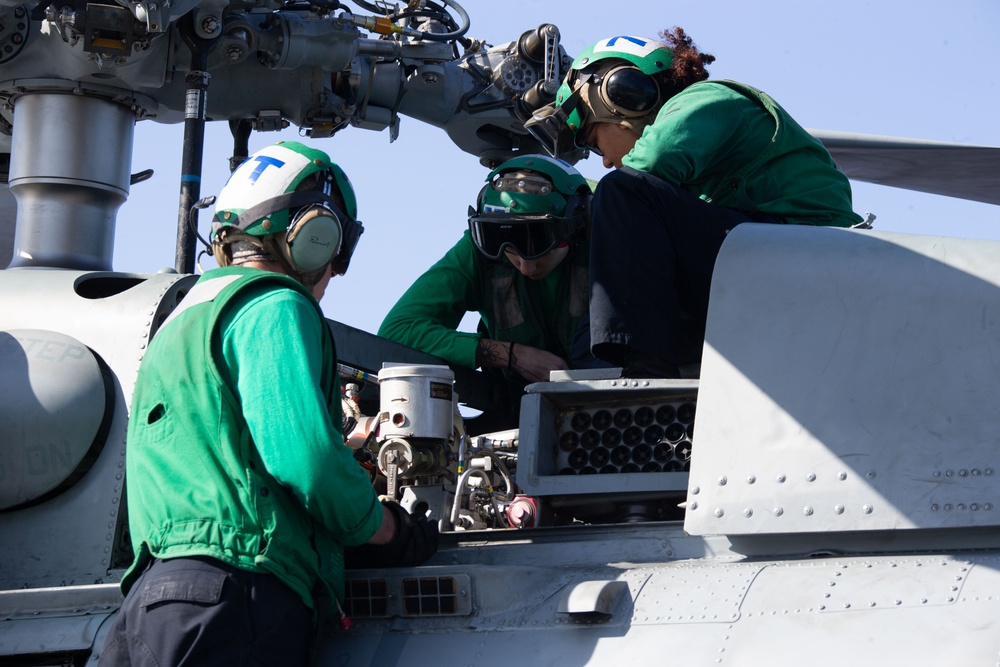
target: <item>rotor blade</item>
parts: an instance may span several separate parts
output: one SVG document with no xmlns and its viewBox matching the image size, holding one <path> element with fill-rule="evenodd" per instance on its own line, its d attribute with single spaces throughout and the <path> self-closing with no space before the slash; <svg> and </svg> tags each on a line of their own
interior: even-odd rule
<svg viewBox="0 0 1000 667">
<path fill-rule="evenodd" d="M 838 166 L 850 179 L 987 203 L 1000 206 L 1000 148 L 994 147 L 820 130 L 807 130 L 822 142 L 833 156 Z"/>
</svg>

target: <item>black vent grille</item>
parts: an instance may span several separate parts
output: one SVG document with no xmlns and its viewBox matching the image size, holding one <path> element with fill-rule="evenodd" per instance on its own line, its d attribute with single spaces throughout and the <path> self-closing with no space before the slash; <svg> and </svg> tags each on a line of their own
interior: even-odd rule
<svg viewBox="0 0 1000 667">
<path fill-rule="evenodd" d="M 346 582 L 346 598 L 344 602 L 344 612 L 353 619 L 375 618 L 386 618 L 395 616 L 412 617 L 458 616 L 471 614 L 471 581 L 468 575 L 459 574 L 450 576 L 365 578 L 348 578 Z"/>
<path fill-rule="evenodd" d="M 457 608 L 457 589 L 455 580 L 450 577 L 425 577 L 405 579 L 402 581 L 404 614 L 410 616 L 437 615 L 455 615 Z"/>
<path fill-rule="evenodd" d="M 345 610 L 348 616 L 367 618 L 384 617 L 388 616 L 388 588 L 384 579 L 359 579 L 347 581 L 346 591 Z"/>
</svg>

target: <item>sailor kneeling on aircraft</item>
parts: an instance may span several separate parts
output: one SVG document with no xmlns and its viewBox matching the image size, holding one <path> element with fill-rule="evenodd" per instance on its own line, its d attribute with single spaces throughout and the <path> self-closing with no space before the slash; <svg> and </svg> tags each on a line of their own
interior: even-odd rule
<svg viewBox="0 0 1000 667">
<path fill-rule="evenodd" d="M 538 110 L 525 126 L 554 155 L 583 147 L 603 157 L 604 167 L 616 169 L 601 179 L 594 195 L 591 242 L 590 340 L 594 356 L 623 367 L 634 376 L 679 377 L 681 368 L 700 362 L 713 264 L 728 231 L 744 221 L 850 227 L 862 219 L 852 211 L 851 187 L 822 144 L 810 135 L 772 98 L 753 87 L 733 81 L 709 81 L 705 67 L 716 59 L 699 51 L 681 28 L 661 32 L 662 41 L 628 35 L 604 39 L 583 50 L 574 61 L 554 103 Z"/>
</svg>

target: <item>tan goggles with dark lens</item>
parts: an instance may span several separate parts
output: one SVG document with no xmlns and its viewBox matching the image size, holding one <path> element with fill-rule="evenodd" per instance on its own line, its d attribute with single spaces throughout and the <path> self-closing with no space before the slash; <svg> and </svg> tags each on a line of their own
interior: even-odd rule
<svg viewBox="0 0 1000 667">
<path fill-rule="evenodd" d="M 542 146 L 552 157 L 558 158 L 563 155 L 571 153 L 578 148 L 575 142 L 575 135 L 577 128 L 569 125 L 569 118 L 581 103 L 579 88 L 571 94 L 560 106 L 548 105 L 537 110 L 529 120 L 525 122 L 524 127 Z"/>
</svg>

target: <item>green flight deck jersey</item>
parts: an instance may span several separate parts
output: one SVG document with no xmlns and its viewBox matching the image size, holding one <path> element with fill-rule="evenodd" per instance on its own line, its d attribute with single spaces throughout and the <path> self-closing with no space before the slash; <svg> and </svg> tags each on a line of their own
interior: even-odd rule
<svg viewBox="0 0 1000 667">
<path fill-rule="evenodd" d="M 770 214 L 787 223 L 847 227 L 860 222 L 862 218 L 853 211 L 850 184 L 821 143 L 807 132 L 768 95 L 745 84 L 723 80 L 712 80 L 692 84 L 669 99 L 623 160 L 623 165 L 662 178 L 711 203 L 750 213 L 761 212 Z"/>
</svg>

